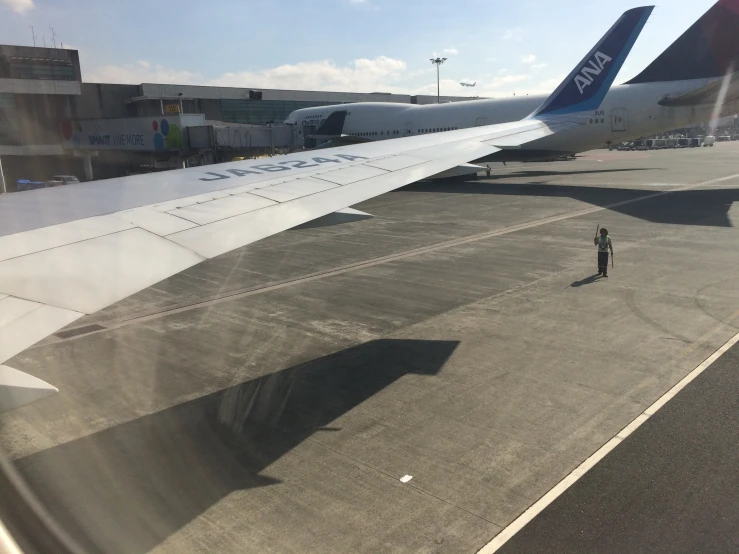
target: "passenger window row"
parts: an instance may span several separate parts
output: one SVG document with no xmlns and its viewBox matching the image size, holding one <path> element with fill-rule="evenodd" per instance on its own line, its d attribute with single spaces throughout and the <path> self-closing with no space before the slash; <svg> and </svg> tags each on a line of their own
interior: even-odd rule
<svg viewBox="0 0 739 554">
<path fill-rule="evenodd" d="M 446 127 L 442 128 L 426 128 L 418 130 L 419 134 L 431 133 L 440 132 L 444 132 L 458 129 L 458 127 Z"/>
<path fill-rule="evenodd" d="M 369 132 L 350 133 L 351 136 L 359 136 L 363 137 L 393 135 L 397 136 L 403 134 L 398 130 L 391 131 Z M 444 127 L 442 128 L 430 128 L 420 129 L 416 132 L 419 134 L 442 132 L 450 131 L 460 129 L 457 127 Z"/>
<path fill-rule="evenodd" d="M 400 131 L 394 130 L 395 131 L 390 131 L 372 132 L 350 133 L 348 133 L 352 136 L 361 136 L 365 137 L 372 136 L 376 136 L 380 135 L 381 136 L 400 135 Z"/>
</svg>

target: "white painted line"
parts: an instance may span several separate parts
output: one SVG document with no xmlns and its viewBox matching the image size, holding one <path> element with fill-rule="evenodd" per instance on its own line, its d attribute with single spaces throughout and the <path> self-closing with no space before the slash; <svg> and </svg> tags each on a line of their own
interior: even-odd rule
<svg viewBox="0 0 739 554">
<path fill-rule="evenodd" d="M 402 477 L 401 476 L 400 480 L 402 483 L 406 483 L 410 481 L 412 478 L 412 476 L 410 475 L 406 475 Z"/>
<path fill-rule="evenodd" d="M 653 415 L 661 408 L 681 390 L 691 382 L 717 360 L 722 355 L 726 352 L 739 341 L 739 333 L 737 333 L 718 350 L 692 371 L 643 412 L 648 416 Z"/>
<path fill-rule="evenodd" d="M 722 355 L 739 341 L 739 333 L 737 333 L 720 348 L 671 388 L 662 396 L 634 419 L 623 429 L 558 483 L 536 502 L 506 527 L 488 543 L 479 550 L 477 554 L 492 554 L 498 550 L 512 537 L 593 467 L 648 419 L 653 415 L 686 386 L 709 367 Z"/>
<path fill-rule="evenodd" d="M 635 418 L 632 422 L 619 432 L 616 436 L 617 439 L 623 440 L 631 434 L 643 423 L 652 415 L 650 414 L 642 413 Z"/>
</svg>

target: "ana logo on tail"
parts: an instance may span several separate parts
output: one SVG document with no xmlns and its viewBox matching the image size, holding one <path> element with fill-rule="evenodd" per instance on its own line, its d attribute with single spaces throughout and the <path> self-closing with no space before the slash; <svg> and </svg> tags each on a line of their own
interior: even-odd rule
<svg viewBox="0 0 739 554">
<path fill-rule="evenodd" d="M 588 86 L 591 85 L 594 79 L 593 76 L 600 75 L 607 63 L 612 61 L 612 58 L 598 51 L 585 67 L 580 72 L 575 78 L 575 82 L 581 95 L 584 93 L 584 89 Z"/>
</svg>

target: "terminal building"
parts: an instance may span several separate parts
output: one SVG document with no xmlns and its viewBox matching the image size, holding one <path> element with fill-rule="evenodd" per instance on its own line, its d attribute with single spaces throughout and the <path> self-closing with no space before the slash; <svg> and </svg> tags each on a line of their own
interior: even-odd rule
<svg viewBox="0 0 739 554">
<path fill-rule="evenodd" d="M 436 96 L 418 96 L 394 94 L 280 90 L 143 83 L 136 85 L 84 83 L 77 50 L 0 45 L 0 192 L 18 190 L 18 180 L 42 183 L 59 174 L 76 175 L 81 181 L 230 160 L 236 157 L 251 157 L 281 151 L 293 151 L 304 147 L 304 130 L 281 124 L 292 111 L 307 107 L 367 101 L 425 104 L 436 102 Z M 470 100 L 465 97 L 442 97 L 442 101 Z"/>
</svg>

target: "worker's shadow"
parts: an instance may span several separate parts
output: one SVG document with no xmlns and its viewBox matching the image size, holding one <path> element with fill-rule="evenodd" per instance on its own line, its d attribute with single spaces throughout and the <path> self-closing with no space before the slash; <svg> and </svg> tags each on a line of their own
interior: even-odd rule
<svg viewBox="0 0 739 554">
<path fill-rule="evenodd" d="M 578 281 L 571 283 L 568 288 L 577 288 L 585 285 L 592 284 L 600 280 L 600 274 L 597 274 L 590 276 Z"/>
</svg>

